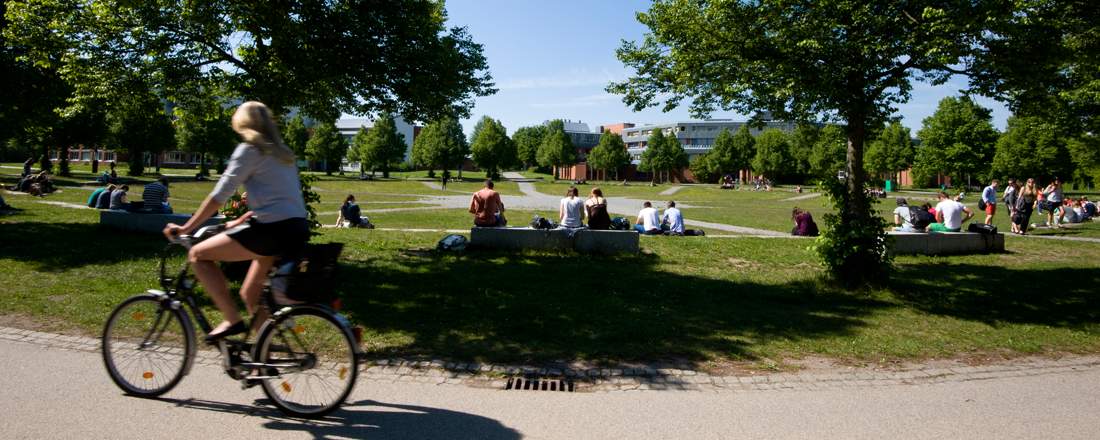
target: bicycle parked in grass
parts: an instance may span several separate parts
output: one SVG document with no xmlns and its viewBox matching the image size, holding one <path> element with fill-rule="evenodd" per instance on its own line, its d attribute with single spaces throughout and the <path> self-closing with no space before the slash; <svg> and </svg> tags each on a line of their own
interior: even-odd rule
<svg viewBox="0 0 1100 440">
<path fill-rule="evenodd" d="M 269 312 L 253 344 L 243 339 L 222 338 L 216 341 L 225 373 L 247 388 L 260 384 L 264 392 L 279 409 L 293 416 L 316 417 L 329 413 L 340 406 L 354 388 L 363 355 L 349 321 L 324 301 L 335 301 L 331 287 L 336 259 L 343 245 L 339 244 L 309 245 L 304 259 L 275 266 L 263 293 L 261 304 Z M 217 234 L 223 227 L 204 227 L 192 236 L 181 235 L 160 258 L 159 277 L 163 290 L 151 290 L 123 301 L 111 314 L 102 333 L 102 356 L 111 379 L 127 394 L 142 397 L 160 396 L 175 387 L 190 370 L 197 354 L 196 337 L 192 317 L 204 334 L 209 334 L 211 326 L 198 304 L 194 288 L 196 282 L 186 261 L 175 277 L 168 273 L 170 249 L 178 245 L 187 248 Z"/>
</svg>

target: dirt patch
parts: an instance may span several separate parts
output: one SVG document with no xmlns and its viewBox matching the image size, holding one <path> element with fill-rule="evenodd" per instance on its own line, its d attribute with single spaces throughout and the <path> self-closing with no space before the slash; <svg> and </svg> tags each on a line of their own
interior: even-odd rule
<svg viewBox="0 0 1100 440">
<path fill-rule="evenodd" d="M 751 269 L 759 267 L 759 264 L 751 261 L 732 257 L 727 259 L 727 261 L 731 266 L 740 269 Z"/>
<path fill-rule="evenodd" d="M 72 336 L 98 337 L 99 335 L 78 327 L 70 323 L 55 319 L 49 319 L 38 317 L 32 317 L 27 315 L 10 313 L 0 314 L 0 325 L 7 327 L 50 333 L 62 334 Z"/>
</svg>

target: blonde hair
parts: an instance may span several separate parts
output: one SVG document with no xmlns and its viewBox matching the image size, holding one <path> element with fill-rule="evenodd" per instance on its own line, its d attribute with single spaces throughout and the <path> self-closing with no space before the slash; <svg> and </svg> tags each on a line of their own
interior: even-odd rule
<svg viewBox="0 0 1100 440">
<path fill-rule="evenodd" d="M 267 106 L 257 101 L 248 101 L 241 104 L 235 112 L 232 118 L 232 129 L 239 134 L 245 143 L 253 145 L 266 155 L 271 155 L 283 163 L 290 164 L 295 162 L 294 153 L 286 146 L 281 137 L 271 112 Z"/>
</svg>

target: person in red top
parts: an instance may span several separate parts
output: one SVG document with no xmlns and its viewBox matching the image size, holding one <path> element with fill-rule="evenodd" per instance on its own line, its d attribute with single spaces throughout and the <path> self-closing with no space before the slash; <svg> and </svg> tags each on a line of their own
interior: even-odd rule
<svg viewBox="0 0 1100 440">
<path fill-rule="evenodd" d="M 474 215 L 474 222 L 475 226 L 484 227 L 501 227 L 506 226 L 506 220 L 503 215 L 505 208 L 501 200 L 499 193 L 493 190 L 494 185 L 492 180 L 485 180 L 485 187 L 474 194 L 471 201 L 469 212 Z"/>
</svg>

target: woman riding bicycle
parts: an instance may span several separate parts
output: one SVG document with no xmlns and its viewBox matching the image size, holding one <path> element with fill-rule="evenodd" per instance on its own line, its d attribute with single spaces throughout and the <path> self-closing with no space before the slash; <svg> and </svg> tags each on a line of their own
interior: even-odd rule
<svg viewBox="0 0 1100 440">
<path fill-rule="evenodd" d="M 269 109 L 262 103 L 251 101 L 240 105 L 232 117 L 232 127 L 244 140 L 236 148 L 225 171 L 215 187 L 196 212 L 184 225 L 168 224 L 162 232 L 170 239 L 180 234 L 189 234 L 217 212 L 218 208 L 243 184 L 249 195 L 249 212 L 238 219 L 227 224 L 227 231 L 197 244 L 190 249 L 188 259 L 198 280 L 211 297 L 225 319 L 206 336 L 207 343 L 249 331 L 230 296 L 228 283 L 216 262 L 253 261 L 239 292 L 255 323 L 255 313 L 267 274 L 278 256 L 294 257 L 303 250 L 310 236 L 307 213 L 301 191 L 294 154 L 283 142 Z"/>
</svg>

